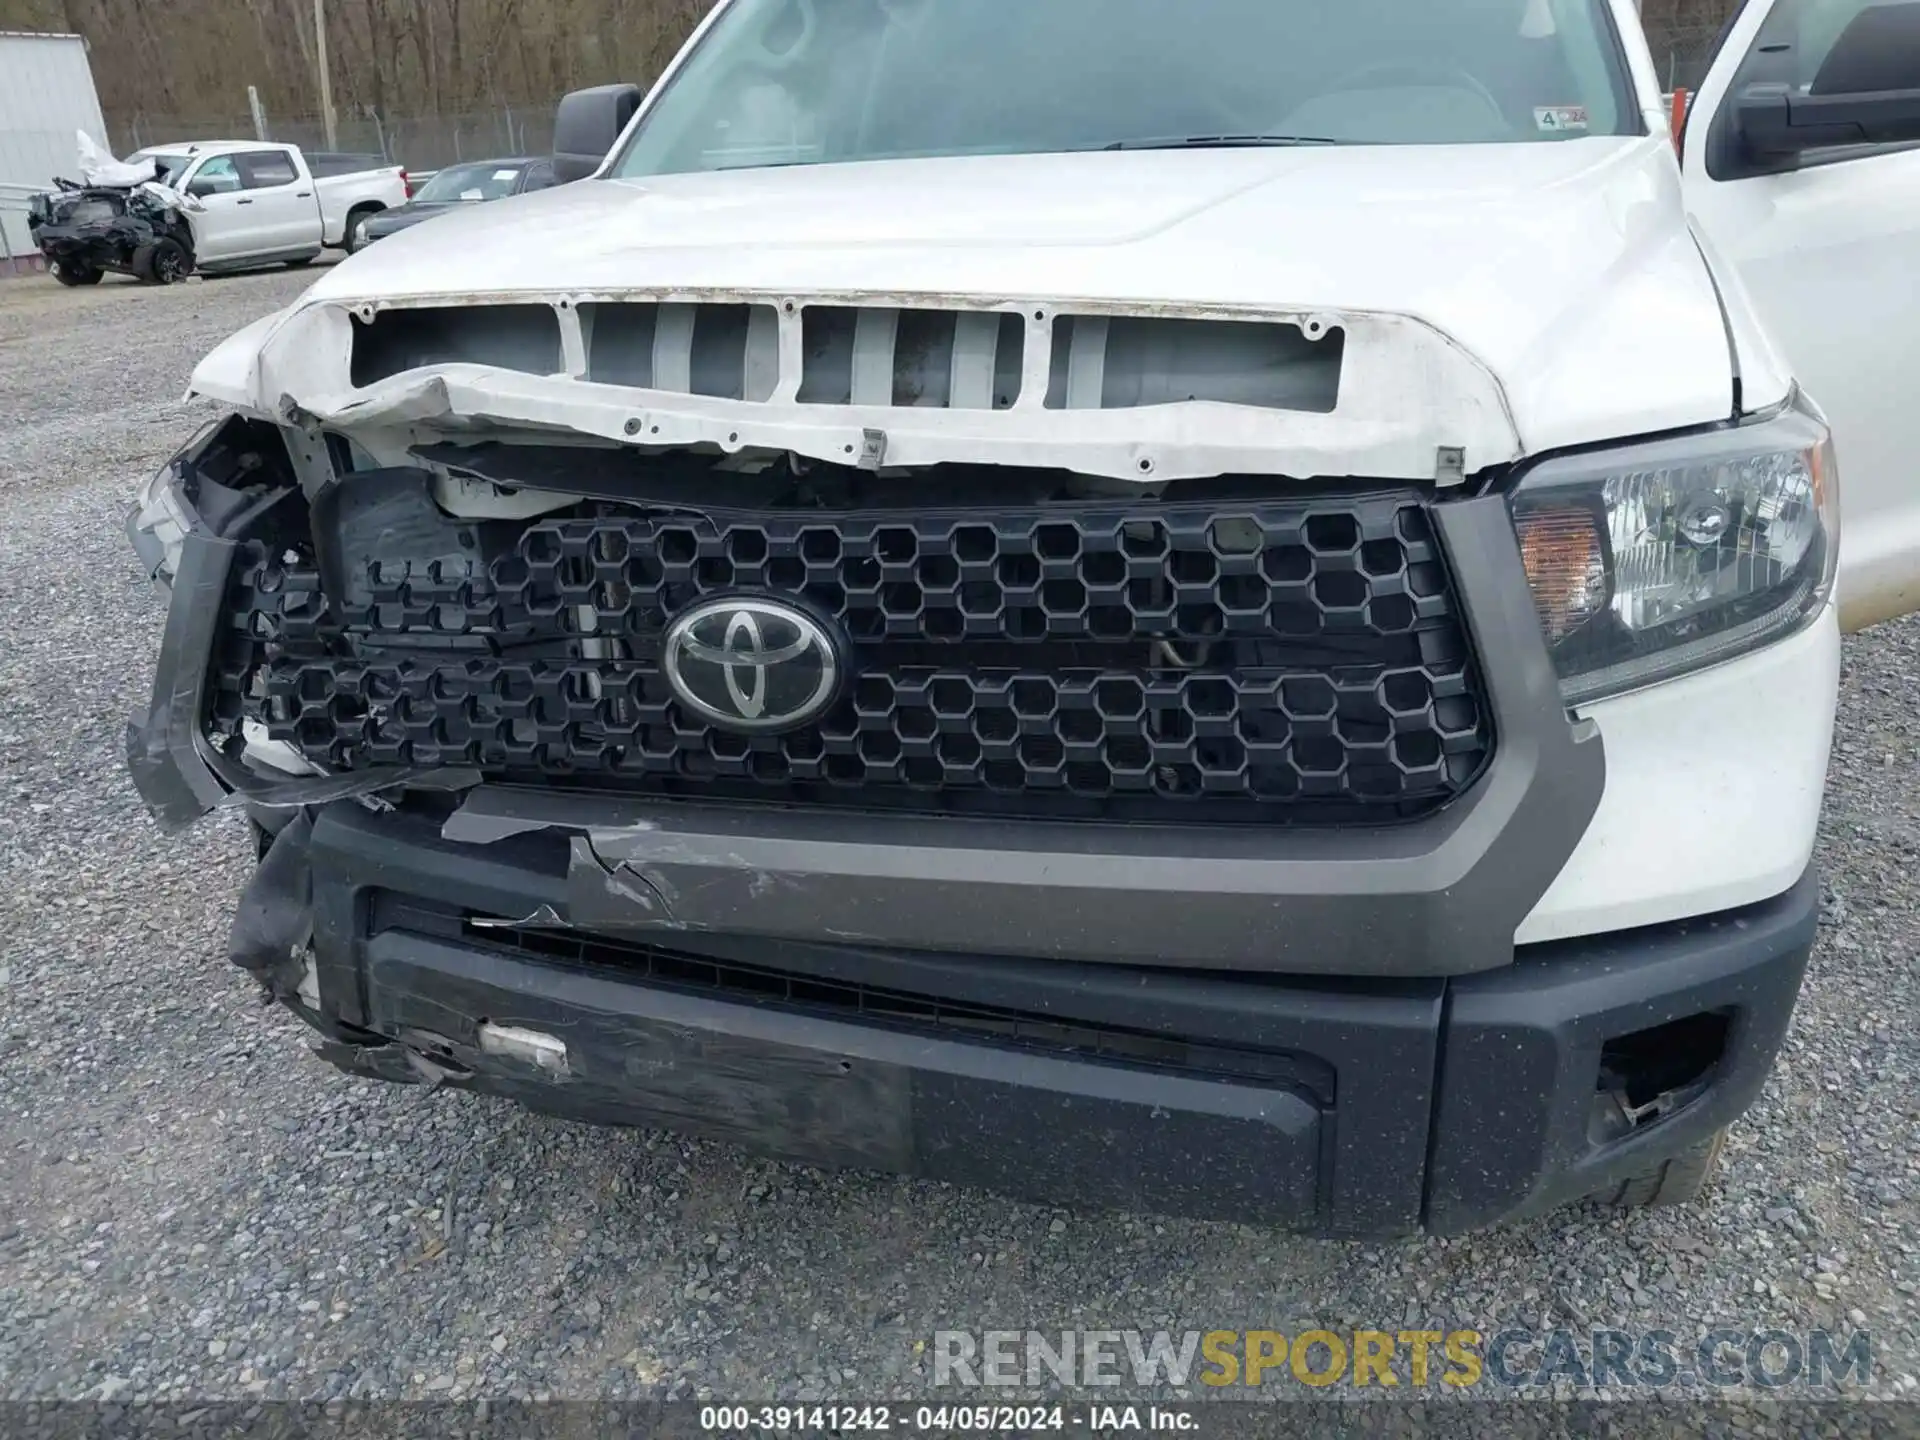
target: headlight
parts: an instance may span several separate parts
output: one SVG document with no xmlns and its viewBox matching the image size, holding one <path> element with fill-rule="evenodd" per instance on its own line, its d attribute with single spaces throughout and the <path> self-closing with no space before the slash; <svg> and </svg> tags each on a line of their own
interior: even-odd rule
<svg viewBox="0 0 1920 1440">
<path fill-rule="evenodd" d="M 1570 704 L 1632 689 L 1731 658 L 1794 632 L 1820 611 L 1830 596 L 1837 563 L 1839 526 L 1837 478 L 1827 426 L 1797 395 L 1785 408 L 1763 420 L 1703 434 L 1548 460 L 1525 473 L 1509 500 L 1535 605 Z"/>
</svg>

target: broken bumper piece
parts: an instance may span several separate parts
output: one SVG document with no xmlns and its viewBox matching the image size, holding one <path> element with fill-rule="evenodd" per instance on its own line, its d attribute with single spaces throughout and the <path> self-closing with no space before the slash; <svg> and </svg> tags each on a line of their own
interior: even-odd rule
<svg viewBox="0 0 1920 1440">
<path fill-rule="evenodd" d="M 230 427 L 246 423 L 232 420 L 206 431 L 150 481 L 127 518 L 127 534 L 150 575 L 171 597 L 149 704 L 128 723 L 125 744 L 131 778 L 144 803 L 165 830 L 182 829 L 216 808 L 247 804 L 275 811 L 379 795 L 403 788 L 462 790 L 480 782 L 477 770 L 382 767 L 329 776 L 296 756 L 290 773 L 285 749 L 247 746 L 236 755 L 224 753 L 209 741 L 204 724 L 211 655 L 224 613 L 223 598 L 240 538 L 271 522 L 273 509 L 297 493 L 290 477 L 275 476 L 240 487 L 222 484 L 198 465 L 202 458 L 231 440 Z"/>
</svg>

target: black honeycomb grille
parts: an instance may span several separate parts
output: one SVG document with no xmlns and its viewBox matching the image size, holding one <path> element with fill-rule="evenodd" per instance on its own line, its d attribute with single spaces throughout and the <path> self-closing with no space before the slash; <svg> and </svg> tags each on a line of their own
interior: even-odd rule
<svg viewBox="0 0 1920 1440">
<path fill-rule="evenodd" d="M 995 514 L 808 511 L 568 518 L 526 524 L 491 555 L 365 563 L 335 600 L 309 564 L 253 546 L 235 569 L 213 703 L 216 731 L 250 715 L 328 767 L 473 765 L 497 777 L 715 799 L 1086 818 L 1373 824 L 1427 813 L 1467 788 L 1490 758 L 1493 735 L 1462 622 L 1423 504 L 1404 492 L 1249 505 L 1074 504 Z M 672 617 L 698 598 L 735 591 L 804 597 L 850 637 L 856 677 L 820 723 L 775 738 L 729 734 L 682 712 L 660 671 L 661 635 Z"/>
</svg>

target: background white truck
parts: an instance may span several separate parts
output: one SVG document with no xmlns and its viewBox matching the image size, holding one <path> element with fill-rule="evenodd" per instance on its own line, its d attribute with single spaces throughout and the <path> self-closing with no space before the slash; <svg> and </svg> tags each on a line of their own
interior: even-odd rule
<svg viewBox="0 0 1920 1440">
<path fill-rule="evenodd" d="M 150 147 L 128 158 L 134 161 L 151 160 L 159 167 L 159 182 L 197 198 L 203 208 L 192 215 L 196 268 L 203 271 L 242 269 L 281 263 L 302 264 L 316 257 L 325 246 L 349 247 L 355 225 L 376 212 L 406 203 L 410 188 L 404 168 L 391 166 L 317 177 L 298 146 L 257 141 L 205 141 Z"/>
</svg>

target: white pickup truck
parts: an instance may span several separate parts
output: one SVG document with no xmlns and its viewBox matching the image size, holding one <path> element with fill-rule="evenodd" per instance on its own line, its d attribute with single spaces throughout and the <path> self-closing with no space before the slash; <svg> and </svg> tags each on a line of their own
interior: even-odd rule
<svg viewBox="0 0 1920 1440">
<path fill-rule="evenodd" d="M 561 103 L 553 190 L 470 207 L 360 253 L 208 357 L 192 388 L 229 408 L 144 489 L 129 530 L 172 602 L 151 701 L 128 731 L 134 782 L 167 823 L 244 802 L 264 856 L 239 908 L 229 954 L 324 1036 L 323 1055 L 354 1073 L 486 1091 L 578 1119 L 702 1130 L 775 1153 L 1014 1191 L 1353 1235 L 1464 1231 L 1595 1193 L 1634 1206 L 1695 1197 L 1780 1051 L 1817 928 L 1814 843 L 1836 706 L 1842 631 L 1920 610 L 1920 0 L 1749 0 L 1726 33 L 1676 148 L 1633 0 L 724 0 L 651 94 L 610 86 Z"/>
<path fill-rule="evenodd" d="M 317 256 L 324 246 L 348 247 L 357 223 L 382 210 L 405 204 L 411 191 L 405 170 L 397 165 L 318 177 L 298 146 L 254 141 L 200 141 L 148 148 L 128 158 L 133 162 L 153 160 L 161 183 L 197 198 L 203 207 L 190 216 L 195 240 L 194 268 L 204 272 L 244 269 L 280 263 L 303 264 Z"/>
</svg>

